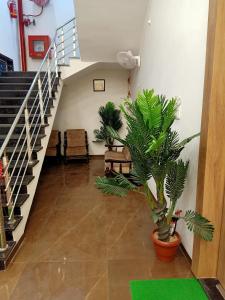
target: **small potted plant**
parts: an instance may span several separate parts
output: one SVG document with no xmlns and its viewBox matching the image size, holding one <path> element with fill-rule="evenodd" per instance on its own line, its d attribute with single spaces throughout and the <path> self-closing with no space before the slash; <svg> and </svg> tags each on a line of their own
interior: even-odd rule
<svg viewBox="0 0 225 300">
<path fill-rule="evenodd" d="M 185 162 L 179 157 L 186 144 L 199 135 L 198 133 L 181 141 L 177 132 L 172 127 L 176 117 L 178 107 L 177 100 L 174 98 L 168 100 L 163 96 L 155 95 L 153 90 L 144 90 L 143 93 L 139 93 L 135 101 L 127 100 L 120 106 L 127 122 L 128 133 L 125 139 L 121 139 L 116 132 L 111 129 L 110 130 L 115 139 L 116 139 L 129 148 L 133 163 L 133 168 L 130 180 L 121 174 L 117 174 L 114 178 L 97 177 L 96 182 L 97 187 L 107 194 L 112 194 L 120 196 L 125 196 L 130 191 L 134 191 L 145 195 L 146 200 L 151 210 L 151 215 L 156 227 L 152 234 L 152 240 L 155 247 L 157 256 L 164 261 L 170 261 L 175 257 L 176 251 L 181 241 L 179 234 L 174 229 L 174 224 L 179 220 L 183 220 L 189 229 L 202 238 L 208 241 L 212 240 L 214 228 L 212 224 L 197 212 L 189 210 L 184 214 L 180 211 L 176 212 L 177 202 L 183 191 L 187 175 L 188 166 L 189 162 Z M 156 189 L 156 196 L 154 196 L 149 184 L 149 179 L 153 179 Z"/>
<path fill-rule="evenodd" d="M 95 138 L 96 138 L 95 142 L 105 142 L 109 150 L 112 150 L 112 147 L 114 143 L 114 139 L 109 129 L 110 128 L 111 128 L 117 132 L 121 129 L 122 125 L 123 125 L 122 122 L 120 114 L 121 113 L 119 109 L 116 109 L 115 105 L 114 103 L 109 101 L 110 102 L 107 102 L 105 106 L 101 106 L 99 109 L 98 113 L 100 117 L 100 121 L 101 125 L 100 129 L 96 129 L 94 130 Z"/>
</svg>

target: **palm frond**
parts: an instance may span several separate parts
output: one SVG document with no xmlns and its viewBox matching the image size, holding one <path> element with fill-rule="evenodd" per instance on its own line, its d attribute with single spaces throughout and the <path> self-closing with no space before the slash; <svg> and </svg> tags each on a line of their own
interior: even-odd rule
<svg viewBox="0 0 225 300">
<path fill-rule="evenodd" d="M 96 185 L 103 193 L 113 195 L 119 196 L 121 197 L 127 195 L 128 192 L 132 190 L 136 189 L 136 186 L 134 185 L 126 178 L 121 174 L 118 174 L 117 176 L 113 178 L 101 177 L 97 177 L 96 180 Z"/>
<path fill-rule="evenodd" d="M 162 115 L 163 115 L 163 119 L 162 130 L 165 131 L 172 125 L 176 118 L 177 108 L 178 110 L 177 99 L 175 98 L 170 99 L 172 100 L 167 100 L 165 101 L 163 97 L 163 100 L 160 100 L 164 103 Z"/>
<path fill-rule="evenodd" d="M 214 228 L 212 224 L 210 224 L 210 221 L 202 216 L 198 213 L 194 211 L 188 210 L 183 218 L 189 230 L 194 232 L 194 233 L 198 235 L 202 238 L 207 241 L 211 241 L 213 237 Z"/>
<path fill-rule="evenodd" d="M 162 107 L 158 96 L 154 94 L 154 90 L 144 90 L 143 93 L 139 93 L 136 100 L 139 108 L 142 114 L 146 124 L 148 124 L 149 129 L 159 128 L 161 126 L 162 120 L 162 116 L 161 111 Z"/>
<path fill-rule="evenodd" d="M 166 179 L 166 183 L 165 185 L 167 197 L 168 196 L 172 202 L 176 202 L 180 197 L 182 194 L 184 188 L 187 172 L 188 167 L 188 163 L 189 162 L 185 163 L 181 160 L 176 161 L 178 162 L 172 162 L 169 164 Z"/>
<path fill-rule="evenodd" d="M 185 147 L 184 146 L 195 138 L 201 135 L 199 134 L 201 133 L 196 133 L 198 134 L 195 134 L 185 139 L 181 142 L 180 142 L 179 146 L 181 147 Z"/>
<path fill-rule="evenodd" d="M 165 132 L 161 132 L 158 138 L 156 139 L 153 135 L 152 140 L 149 144 L 148 150 L 145 152 L 148 153 L 158 152 L 161 146 L 164 144 L 166 136 Z"/>
</svg>

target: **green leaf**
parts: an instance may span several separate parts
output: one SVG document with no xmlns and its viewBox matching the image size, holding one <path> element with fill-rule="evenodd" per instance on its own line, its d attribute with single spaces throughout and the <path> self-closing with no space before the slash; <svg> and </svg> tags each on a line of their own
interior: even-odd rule
<svg viewBox="0 0 225 300">
<path fill-rule="evenodd" d="M 189 230 L 194 232 L 194 233 L 198 235 L 202 238 L 207 241 L 211 241 L 213 238 L 214 227 L 211 223 L 210 225 L 210 221 L 198 213 L 194 211 L 188 210 L 183 218 Z"/>
<path fill-rule="evenodd" d="M 108 144 L 113 144 L 113 139 L 110 133 L 107 129 L 107 127 L 111 127 L 112 128 L 117 132 L 122 126 L 122 122 L 120 114 L 121 113 L 119 109 L 116 109 L 115 104 L 112 102 L 107 102 L 105 106 L 101 106 L 99 109 L 98 114 L 99 112 L 101 126 L 99 130 L 94 130 L 95 137 L 98 142 L 103 141 L 101 142 L 105 141 Z"/>
<path fill-rule="evenodd" d="M 163 132 L 162 131 L 157 139 L 153 136 L 152 135 L 152 140 L 149 144 L 149 148 L 147 149 L 146 153 L 151 153 L 159 150 L 163 143 L 164 143 L 166 136 L 167 135 Z"/>
<path fill-rule="evenodd" d="M 146 124 L 148 124 L 149 129 L 158 128 L 161 126 L 162 119 L 161 118 L 162 116 L 161 111 L 162 107 L 158 96 L 154 95 L 154 90 L 144 90 L 142 94 L 140 92 L 138 95 L 136 100 L 139 108 L 141 112 L 142 113 Z"/>
<path fill-rule="evenodd" d="M 103 193 L 108 194 L 119 196 L 121 197 L 127 195 L 128 192 L 132 190 L 136 189 L 136 186 L 134 185 L 126 178 L 121 174 L 118 174 L 117 176 L 113 178 L 101 177 L 97 177 L 96 180 L 96 184 L 97 188 L 101 189 Z"/>
<path fill-rule="evenodd" d="M 193 139 L 201 135 L 199 134 L 201 133 L 196 133 L 198 134 L 195 134 L 185 139 L 181 142 L 180 141 L 179 147 L 183 147 Z"/>
<path fill-rule="evenodd" d="M 176 202 L 180 197 L 182 194 L 184 188 L 189 162 L 185 163 L 181 160 L 177 160 L 179 161 L 169 163 L 168 168 L 166 179 L 166 183 L 165 186 L 167 195 L 170 199 L 172 202 Z"/>
<path fill-rule="evenodd" d="M 162 130 L 165 131 L 172 125 L 176 118 L 177 108 L 178 110 L 177 99 L 175 98 L 170 99 L 172 100 L 166 100 L 168 101 L 162 100 L 164 101 L 163 112 L 163 121 Z"/>
</svg>

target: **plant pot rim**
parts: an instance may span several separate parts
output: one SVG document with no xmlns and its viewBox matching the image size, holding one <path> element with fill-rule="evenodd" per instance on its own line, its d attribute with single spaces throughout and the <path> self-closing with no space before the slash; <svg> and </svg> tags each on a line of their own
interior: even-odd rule
<svg viewBox="0 0 225 300">
<path fill-rule="evenodd" d="M 155 237 L 155 232 L 159 231 L 157 230 L 159 229 L 155 229 L 155 231 L 154 229 L 151 237 L 153 242 L 158 245 L 160 246 L 167 247 L 167 248 L 174 247 L 180 244 L 181 242 L 181 238 L 178 232 L 175 232 L 176 237 L 177 235 L 177 240 L 173 241 L 174 242 L 169 242 L 161 241 Z"/>
</svg>

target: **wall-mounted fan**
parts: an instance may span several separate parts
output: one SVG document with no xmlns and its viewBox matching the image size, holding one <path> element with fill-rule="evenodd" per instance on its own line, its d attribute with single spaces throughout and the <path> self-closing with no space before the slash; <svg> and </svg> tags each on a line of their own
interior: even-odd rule
<svg viewBox="0 0 225 300">
<path fill-rule="evenodd" d="M 117 55 L 117 60 L 119 64 L 123 67 L 127 69 L 132 69 L 136 67 L 140 67 L 140 56 L 134 56 L 130 50 L 129 51 L 123 52 L 119 52 Z"/>
</svg>

